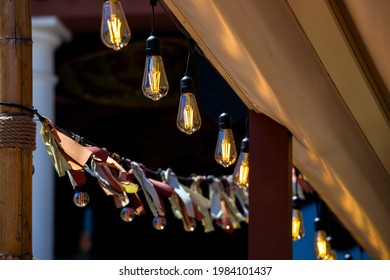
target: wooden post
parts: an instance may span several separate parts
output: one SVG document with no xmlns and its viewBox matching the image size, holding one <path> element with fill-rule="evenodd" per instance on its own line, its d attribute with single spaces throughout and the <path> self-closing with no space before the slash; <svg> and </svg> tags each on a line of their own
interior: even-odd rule
<svg viewBox="0 0 390 280">
<path fill-rule="evenodd" d="M 248 255 L 249 259 L 268 260 L 288 260 L 292 258 L 291 217 L 292 213 L 291 205 L 292 197 L 292 140 L 291 133 L 284 127 L 263 114 L 258 114 L 250 110 L 249 121 L 249 135 L 250 143 L 249 147 L 250 175 L 249 200 L 250 214 L 248 246 Z"/>
<path fill-rule="evenodd" d="M 32 259 L 32 187 L 32 154 L 33 148 L 15 147 L 11 144 L 4 144 L 2 136 L 8 133 L 7 129 L 2 128 L 6 118 L 16 118 L 30 116 L 32 121 L 31 113 L 18 108 L 0 105 L 0 155 L 0 259 Z M 4 102 L 20 104 L 28 107 L 32 107 L 32 50 L 31 27 L 30 0 L 7 0 L 0 2 L 0 102 Z M 28 134 L 21 128 L 22 137 L 32 137 L 35 145 L 35 135 Z"/>
</svg>

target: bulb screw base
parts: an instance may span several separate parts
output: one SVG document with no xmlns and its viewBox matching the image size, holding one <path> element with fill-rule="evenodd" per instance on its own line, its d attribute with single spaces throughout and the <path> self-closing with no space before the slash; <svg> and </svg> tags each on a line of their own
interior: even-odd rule
<svg viewBox="0 0 390 280">
<path fill-rule="evenodd" d="M 193 93 L 194 89 L 194 82 L 192 78 L 188 76 L 185 76 L 181 79 L 180 84 L 180 92 L 182 93 L 186 93 L 188 92 Z"/>
<path fill-rule="evenodd" d="M 232 119 L 230 115 L 227 113 L 225 112 L 221 114 L 218 119 L 219 123 L 219 128 L 222 129 L 231 129 L 232 127 Z"/>
<path fill-rule="evenodd" d="M 148 37 L 146 41 L 146 55 L 149 56 L 159 56 L 160 54 L 160 39 L 157 37 L 152 35 Z"/>
</svg>

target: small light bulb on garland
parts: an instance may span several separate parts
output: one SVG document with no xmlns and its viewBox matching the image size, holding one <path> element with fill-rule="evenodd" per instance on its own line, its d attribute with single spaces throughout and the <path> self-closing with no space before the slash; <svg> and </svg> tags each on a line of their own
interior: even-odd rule
<svg viewBox="0 0 390 280">
<path fill-rule="evenodd" d="M 78 207 L 84 207 L 88 204 L 90 199 L 85 187 L 77 187 L 76 186 L 75 191 L 73 198 L 73 203 Z"/>
<path fill-rule="evenodd" d="M 166 227 L 167 223 L 166 218 L 162 216 L 157 216 L 153 218 L 153 227 L 157 230 L 162 230 Z"/>
<path fill-rule="evenodd" d="M 121 210 L 120 215 L 121 219 L 126 222 L 132 222 L 135 217 L 135 212 L 133 208 L 131 207 L 123 207 Z"/>
</svg>

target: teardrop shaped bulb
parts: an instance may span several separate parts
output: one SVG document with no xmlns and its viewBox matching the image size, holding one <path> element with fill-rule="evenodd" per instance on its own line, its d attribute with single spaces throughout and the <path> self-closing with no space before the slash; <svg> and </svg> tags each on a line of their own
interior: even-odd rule
<svg viewBox="0 0 390 280">
<path fill-rule="evenodd" d="M 73 202 L 76 206 L 81 207 L 85 207 L 89 202 L 89 196 L 87 192 L 80 191 L 76 191 L 74 194 L 73 198 Z"/>
<path fill-rule="evenodd" d="M 158 217 L 154 217 L 153 222 L 153 227 L 158 230 L 162 230 L 166 227 L 167 221 L 166 223 L 166 218 L 161 216 L 156 216 Z"/>
<path fill-rule="evenodd" d="M 125 207 L 121 209 L 120 215 L 122 220 L 126 222 L 131 222 L 135 217 L 135 213 L 133 208 L 129 207 Z"/>
<path fill-rule="evenodd" d="M 119 50 L 127 45 L 130 40 L 131 36 L 130 29 L 127 22 L 126 17 L 121 4 L 119 0 L 106 0 L 103 4 L 102 14 L 101 29 L 101 39 L 104 44 L 108 47 L 115 50 Z"/>
</svg>

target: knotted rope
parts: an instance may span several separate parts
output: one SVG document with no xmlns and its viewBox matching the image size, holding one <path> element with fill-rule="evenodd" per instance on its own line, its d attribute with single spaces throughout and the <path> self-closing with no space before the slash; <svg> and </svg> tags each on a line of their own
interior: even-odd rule
<svg viewBox="0 0 390 280">
<path fill-rule="evenodd" d="M 0 113 L 0 148 L 21 148 L 26 149 L 35 150 L 36 146 L 36 124 L 33 120 L 31 115 L 23 114 Z"/>
</svg>

